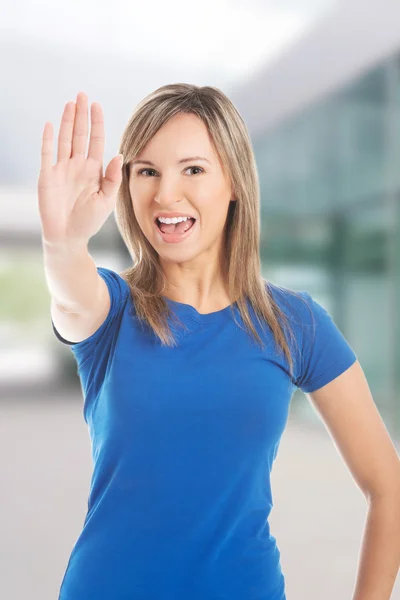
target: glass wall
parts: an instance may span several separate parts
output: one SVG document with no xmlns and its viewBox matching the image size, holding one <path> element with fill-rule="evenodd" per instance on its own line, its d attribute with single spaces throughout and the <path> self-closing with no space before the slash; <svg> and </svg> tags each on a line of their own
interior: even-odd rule
<svg viewBox="0 0 400 600">
<path fill-rule="evenodd" d="M 263 275 L 275 282 L 298 290 L 305 289 L 326 307 L 358 356 L 365 372 L 375 401 L 391 435 L 400 438 L 400 393 L 400 235 L 400 56 L 395 56 L 367 72 L 332 95 L 323 99 L 253 140 L 260 178 L 262 230 L 261 241 Z M 303 396 L 302 409 L 309 418 L 318 418 Z"/>
</svg>

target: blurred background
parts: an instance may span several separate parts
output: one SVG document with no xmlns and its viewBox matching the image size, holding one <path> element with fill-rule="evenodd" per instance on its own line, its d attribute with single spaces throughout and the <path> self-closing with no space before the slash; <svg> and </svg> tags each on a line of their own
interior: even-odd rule
<svg viewBox="0 0 400 600">
<path fill-rule="evenodd" d="M 105 118 L 106 141 L 104 167 L 118 151 L 120 136 L 137 103 L 151 91 L 166 83 L 183 82 L 217 86 L 233 100 L 250 130 L 259 171 L 261 198 L 261 251 L 263 276 L 280 285 L 310 292 L 330 313 L 361 361 L 377 407 L 398 450 L 400 442 L 400 3 L 396 0 L 205 0 L 195 7 L 178 0 L 166 3 L 156 0 L 150 5 L 119 0 L 112 3 L 87 1 L 16 0 L 3 11 L 0 26 L 0 140 L 0 449 L 1 453 L 0 522 L 0 597 L 9 600 L 28 597 L 34 600 L 56 599 L 69 556 L 83 524 L 92 468 L 88 431 L 82 415 L 82 392 L 72 351 L 56 339 L 51 327 L 50 300 L 44 276 L 37 191 L 42 133 L 46 120 L 54 126 L 54 158 L 63 107 L 83 90 L 90 102 L 101 102 Z M 275 506 L 270 519 L 272 534 L 277 538 L 289 600 L 352 598 L 366 509 L 364 498 L 355 484 L 321 420 L 300 389 L 293 396 L 289 418 L 272 475 Z M 120 272 L 131 263 L 112 215 L 88 247 L 97 264 Z M 400 600 L 399 581 L 391 598 Z"/>
</svg>

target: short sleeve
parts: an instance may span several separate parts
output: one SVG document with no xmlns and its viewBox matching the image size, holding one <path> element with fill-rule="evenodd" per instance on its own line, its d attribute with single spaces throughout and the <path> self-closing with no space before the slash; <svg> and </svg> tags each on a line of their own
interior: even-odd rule
<svg viewBox="0 0 400 600">
<path fill-rule="evenodd" d="M 97 330 L 88 338 L 76 343 L 66 340 L 60 334 L 56 329 L 52 320 L 51 320 L 54 333 L 59 340 L 64 343 L 70 345 L 71 350 L 75 357 L 78 365 L 78 370 L 80 370 L 83 364 L 90 358 L 99 365 L 103 362 L 110 351 L 120 325 L 123 311 L 130 293 L 129 287 L 126 281 L 118 274 L 112 270 L 104 267 L 97 267 L 98 274 L 103 278 L 107 285 L 110 296 L 110 308 L 107 317 Z"/>
<path fill-rule="evenodd" d="M 302 313 L 301 342 L 301 349 L 297 377 L 295 385 L 306 393 L 312 392 L 327 384 L 345 371 L 357 360 L 357 356 L 327 310 L 306 291 L 296 292 L 301 295 L 307 303 L 309 308 L 303 304 Z"/>
</svg>

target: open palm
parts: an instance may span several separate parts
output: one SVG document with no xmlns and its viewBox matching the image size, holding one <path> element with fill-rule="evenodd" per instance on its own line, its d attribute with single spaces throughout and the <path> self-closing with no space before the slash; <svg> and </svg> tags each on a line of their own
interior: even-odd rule
<svg viewBox="0 0 400 600">
<path fill-rule="evenodd" d="M 53 165 L 53 125 L 46 121 L 42 138 L 41 167 L 38 183 L 38 202 L 42 228 L 42 237 L 45 242 L 53 244 L 87 243 L 101 228 L 113 210 L 122 178 L 121 169 L 123 163 L 119 154 L 109 162 L 103 177 L 103 159 L 105 138 L 103 112 L 100 104 L 94 102 L 91 106 L 91 128 L 88 155 L 85 157 L 88 133 L 88 102 L 86 94 L 81 92 L 77 96 L 77 102 L 68 102 L 65 106 L 62 117 L 58 140 L 57 164 Z"/>
</svg>

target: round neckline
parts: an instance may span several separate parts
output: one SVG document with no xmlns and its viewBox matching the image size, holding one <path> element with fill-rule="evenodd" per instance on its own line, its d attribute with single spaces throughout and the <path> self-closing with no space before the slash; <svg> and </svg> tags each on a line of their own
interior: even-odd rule
<svg viewBox="0 0 400 600">
<path fill-rule="evenodd" d="M 163 295 L 163 297 L 166 301 L 174 306 L 180 310 L 180 312 L 193 318 L 199 322 L 204 323 L 215 321 L 223 318 L 227 316 L 231 313 L 231 307 L 235 305 L 235 303 L 231 304 L 224 308 L 210 313 L 200 313 L 196 308 L 191 305 L 173 300 Z"/>
</svg>

